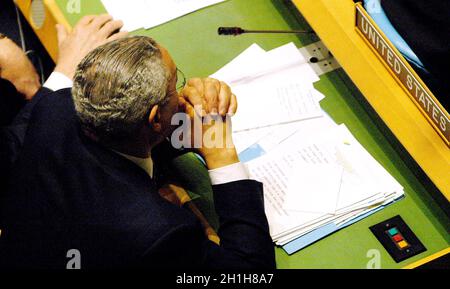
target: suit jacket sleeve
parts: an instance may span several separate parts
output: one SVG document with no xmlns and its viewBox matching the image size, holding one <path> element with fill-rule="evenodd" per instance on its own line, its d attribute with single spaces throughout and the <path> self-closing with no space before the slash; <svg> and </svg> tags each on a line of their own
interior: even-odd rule
<svg viewBox="0 0 450 289">
<path fill-rule="evenodd" d="M 251 180 L 244 180 L 225 184 L 213 186 L 216 210 L 219 216 L 220 226 L 218 233 L 221 240 L 220 246 L 208 240 L 204 235 L 203 230 L 200 224 L 192 225 L 183 225 L 174 229 L 152 246 L 145 254 L 144 262 L 151 266 L 171 268 L 175 267 L 184 268 L 203 268 L 211 270 L 275 269 L 274 247 L 270 235 L 267 221 L 264 211 L 263 188 L 261 183 Z"/>
</svg>

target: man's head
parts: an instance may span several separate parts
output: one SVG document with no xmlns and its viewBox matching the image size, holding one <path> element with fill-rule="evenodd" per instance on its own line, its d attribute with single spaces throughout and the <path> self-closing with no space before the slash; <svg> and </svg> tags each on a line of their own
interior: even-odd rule
<svg viewBox="0 0 450 289">
<path fill-rule="evenodd" d="M 150 147 L 154 145 L 170 133 L 170 120 L 172 116 L 178 109 L 178 95 L 176 91 L 176 67 L 167 51 L 149 37 L 136 36 L 120 39 L 101 46 L 89 53 L 79 65 L 75 74 L 72 92 L 76 110 L 84 129 L 104 144 L 113 143 L 123 143 L 137 141 L 149 142 Z"/>
</svg>

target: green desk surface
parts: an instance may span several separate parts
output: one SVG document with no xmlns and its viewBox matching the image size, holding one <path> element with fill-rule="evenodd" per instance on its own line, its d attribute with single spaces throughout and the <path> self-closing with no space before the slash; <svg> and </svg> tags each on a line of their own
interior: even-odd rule
<svg viewBox="0 0 450 289">
<path fill-rule="evenodd" d="M 363 220 L 347 228 L 343 229 L 312 245 L 290 256 L 280 248 L 276 248 L 277 268 L 365 268 L 370 259 L 367 255 L 372 248 L 380 251 L 382 268 L 400 268 L 449 247 L 450 243 L 449 227 L 450 223 L 448 218 L 427 192 L 430 188 L 418 179 L 415 172 L 393 146 L 389 132 L 383 131 L 383 126 L 363 101 L 360 94 L 343 70 L 338 70 L 322 76 L 315 87 L 327 96 L 320 104 L 336 122 L 346 124 L 362 145 L 404 186 L 406 198 Z M 199 76 L 204 77 L 213 73 L 224 65 L 253 43 L 257 43 L 265 49 L 271 49 L 292 41 L 299 47 L 318 40 L 310 36 L 282 35 L 244 35 L 237 37 L 219 37 L 216 31 L 219 26 L 239 26 L 249 29 L 304 29 L 309 27 L 300 15 L 286 1 L 266 0 L 230 0 L 225 2 L 193 13 L 152 29 L 136 31 L 132 34 L 147 35 L 153 37 L 168 49 L 180 69 L 184 71 L 187 77 Z M 392 259 L 368 229 L 372 225 L 394 216 L 400 214 L 426 247 L 426 252 L 397 264 Z M 69 0 L 56 0 L 57 3 L 72 26 L 84 15 L 104 13 L 105 9 L 99 0 L 81 0 L 81 14 L 68 14 L 65 8 Z"/>
</svg>

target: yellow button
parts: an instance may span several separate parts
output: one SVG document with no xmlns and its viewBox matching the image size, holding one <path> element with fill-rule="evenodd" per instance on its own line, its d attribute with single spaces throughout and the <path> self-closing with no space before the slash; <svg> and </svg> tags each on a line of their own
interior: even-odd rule
<svg viewBox="0 0 450 289">
<path fill-rule="evenodd" d="M 402 241 L 401 241 L 397 243 L 400 249 L 403 249 L 409 246 L 409 244 L 404 240 Z"/>
</svg>

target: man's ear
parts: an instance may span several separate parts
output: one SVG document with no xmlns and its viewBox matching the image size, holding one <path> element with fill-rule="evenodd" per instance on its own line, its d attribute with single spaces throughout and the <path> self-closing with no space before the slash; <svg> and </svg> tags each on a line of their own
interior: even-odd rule
<svg viewBox="0 0 450 289">
<path fill-rule="evenodd" d="M 151 110 L 149 115 L 148 122 L 149 124 L 155 132 L 160 132 L 162 128 L 160 121 L 160 110 L 158 105 L 154 105 Z"/>
</svg>

